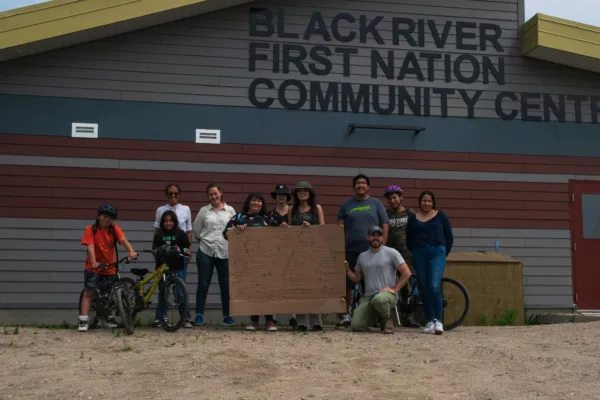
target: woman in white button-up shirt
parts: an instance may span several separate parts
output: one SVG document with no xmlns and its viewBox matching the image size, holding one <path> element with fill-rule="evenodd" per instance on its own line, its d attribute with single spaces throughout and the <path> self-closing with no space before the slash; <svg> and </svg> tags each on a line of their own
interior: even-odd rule
<svg viewBox="0 0 600 400">
<path fill-rule="evenodd" d="M 226 224 L 235 214 L 234 208 L 226 204 L 223 200 L 222 192 L 219 185 L 215 183 L 210 183 L 206 190 L 210 203 L 201 208 L 193 224 L 194 237 L 199 241 L 199 249 L 196 256 L 198 271 L 198 284 L 196 296 L 196 310 L 195 325 L 202 325 L 204 321 L 204 313 L 207 296 L 214 269 L 216 267 L 220 290 L 224 324 L 231 325 L 235 323 L 230 315 L 229 296 L 229 276 L 228 243 L 222 235 Z"/>
</svg>

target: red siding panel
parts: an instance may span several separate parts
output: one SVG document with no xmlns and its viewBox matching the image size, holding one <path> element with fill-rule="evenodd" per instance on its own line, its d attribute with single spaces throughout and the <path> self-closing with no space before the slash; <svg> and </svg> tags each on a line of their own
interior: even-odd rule
<svg viewBox="0 0 600 400">
<path fill-rule="evenodd" d="M 273 202 L 269 194 L 275 184 L 284 183 L 293 186 L 298 180 L 309 180 L 317 191 L 319 203 L 323 206 L 327 222 L 334 223 L 336 214 L 341 203 L 353 195 L 350 177 L 299 176 L 264 174 L 246 174 L 158 171 L 20 166 L 5 166 L 0 177 L 0 214 L 4 217 L 73 218 L 93 218 L 97 204 L 110 200 L 122 210 L 121 218 L 131 220 L 150 220 L 158 206 L 166 202 L 162 191 L 168 182 L 178 182 L 183 188 L 183 202 L 191 207 L 194 218 L 200 207 L 207 203 L 204 190 L 209 181 L 221 183 L 227 202 L 239 210 L 248 192 L 257 190 L 263 192 L 272 207 Z M 453 180 L 385 179 L 373 178 L 371 189 L 372 195 L 381 199 L 384 187 L 392 181 L 405 187 L 405 205 L 415 208 L 420 190 L 429 189 L 437 194 L 439 207 L 447 212 L 455 227 L 569 229 L 568 186 L 564 184 L 465 181 Z"/>
<path fill-rule="evenodd" d="M 104 139 L 75 139 L 68 137 L 0 134 L 0 142 L 3 154 L 121 159 L 170 161 L 178 161 L 288 165 L 345 166 L 349 167 L 398 168 L 429 170 L 529 173 L 574 174 L 600 175 L 600 158 L 461 153 L 337 148 L 289 146 L 225 144 L 216 145 L 161 141 Z"/>
</svg>

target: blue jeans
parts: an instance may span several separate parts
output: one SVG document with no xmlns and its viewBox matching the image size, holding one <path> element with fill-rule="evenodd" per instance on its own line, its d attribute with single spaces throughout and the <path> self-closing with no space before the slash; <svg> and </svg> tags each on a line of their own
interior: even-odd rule
<svg viewBox="0 0 600 400">
<path fill-rule="evenodd" d="M 446 250 L 444 246 L 428 246 L 421 248 L 413 248 L 412 252 L 413 266 L 418 278 L 418 284 L 423 303 L 426 320 L 429 323 L 435 319 L 442 322 L 442 308 L 441 281 L 446 263 Z"/>
<path fill-rule="evenodd" d="M 214 270 L 216 267 L 220 291 L 223 316 L 230 316 L 229 281 L 229 266 L 228 259 L 221 259 L 207 254 L 198 249 L 196 257 L 198 272 L 198 283 L 196 297 L 196 314 L 204 314 L 207 297 Z"/>
<path fill-rule="evenodd" d="M 185 282 L 186 281 L 187 273 L 188 259 L 184 259 L 184 265 L 183 269 L 177 270 L 175 271 L 177 276 Z M 185 304 L 180 304 L 179 309 L 180 315 L 184 315 L 187 320 L 189 316 L 185 309 Z M 160 319 L 159 314 L 159 307 L 160 303 L 156 306 L 155 319 Z M 163 286 L 162 279 L 159 283 L 159 293 Z M 181 291 L 177 293 L 181 296 L 183 296 L 183 292 L 182 294 Z"/>
</svg>

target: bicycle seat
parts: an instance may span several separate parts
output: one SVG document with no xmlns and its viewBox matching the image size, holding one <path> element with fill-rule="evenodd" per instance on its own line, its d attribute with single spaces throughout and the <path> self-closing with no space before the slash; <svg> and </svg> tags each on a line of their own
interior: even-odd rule
<svg viewBox="0 0 600 400">
<path fill-rule="evenodd" d="M 146 268 L 131 268 L 130 272 L 135 275 L 140 277 L 140 278 L 147 274 L 150 271 Z"/>
</svg>

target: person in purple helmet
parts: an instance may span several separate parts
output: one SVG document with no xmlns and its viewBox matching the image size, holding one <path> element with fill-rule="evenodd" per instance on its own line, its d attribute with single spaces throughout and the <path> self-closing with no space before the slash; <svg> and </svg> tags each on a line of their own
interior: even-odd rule
<svg viewBox="0 0 600 400">
<path fill-rule="evenodd" d="M 386 210 L 389 220 L 388 240 L 385 245 L 395 249 L 401 254 L 412 272 L 412 256 L 406 245 L 406 227 L 409 216 L 416 214 L 414 210 L 403 206 L 403 192 L 400 186 L 394 185 L 389 185 L 384 192 L 384 196 L 387 200 L 388 206 Z M 421 326 L 415 319 L 413 313 L 402 313 L 400 320 L 401 325 L 405 327 L 420 328 Z M 405 301 L 407 300 L 409 293 L 408 285 L 404 285 L 400 291 L 401 298 Z"/>
</svg>

